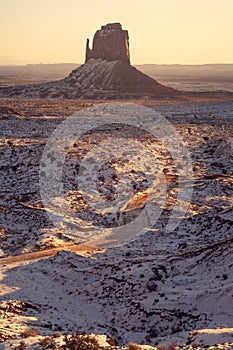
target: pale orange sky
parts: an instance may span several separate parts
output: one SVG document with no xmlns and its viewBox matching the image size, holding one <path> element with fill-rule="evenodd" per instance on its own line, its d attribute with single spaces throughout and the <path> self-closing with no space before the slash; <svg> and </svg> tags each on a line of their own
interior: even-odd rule
<svg viewBox="0 0 233 350">
<path fill-rule="evenodd" d="M 119 0 L 115 1 L 105 0 L 95 1 L 91 0 L 0 0 L 0 41 L 1 45 L 0 64 L 54 63 L 63 62 L 72 62 L 83 63 L 86 38 L 92 39 L 95 32 L 101 25 L 111 22 L 121 22 L 124 29 L 129 29 L 131 60 L 133 64 L 153 63 L 162 64 L 174 63 L 187 64 L 218 63 L 233 63 L 233 0 L 146 0 L 142 1 L 134 0 Z"/>
</svg>

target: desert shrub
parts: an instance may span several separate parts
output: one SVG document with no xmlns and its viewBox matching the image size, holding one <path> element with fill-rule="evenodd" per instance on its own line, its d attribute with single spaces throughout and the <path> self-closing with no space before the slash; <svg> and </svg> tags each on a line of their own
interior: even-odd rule
<svg viewBox="0 0 233 350">
<path fill-rule="evenodd" d="M 196 330 L 192 332 L 191 335 L 194 336 L 200 334 L 200 330 Z"/>
<path fill-rule="evenodd" d="M 75 334 L 77 335 L 68 336 L 66 335 L 64 339 L 65 344 L 60 348 L 63 350 L 100 350 L 99 344 L 98 343 L 96 339 L 88 335 L 83 335 Z"/>
<path fill-rule="evenodd" d="M 33 329 L 30 329 L 30 328 L 26 330 L 22 333 L 21 334 L 22 338 L 35 337 L 36 337 L 40 334 L 39 333 L 37 330 Z"/>
<path fill-rule="evenodd" d="M 55 332 L 54 334 L 53 332 L 53 337 L 56 338 L 58 338 L 62 336 L 63 335 L 59 332 Z"/>
<path fill-rule="evenodd" d="M 157 350 L 166 350 L 167 346 L 166 348 L 166 345 L 158 345 L 157 348 Z"/>
<path fill-rule="evenodd" d="M 62 346 L 53 339 L 58 337 L 56 333 L 54 338 L 54 335 L 45 337 L 44 339 L 40 341 L 41 349 L 45 350 L 49 349 L 64 350 L 101 350 L 97 341 L 97 340 L 89 335 L 84 334 L 84 335 L 77 334 L 73 335 L 65 334 L 63 340 L 64 344 Z"/>
<path fill-rule="evenodd" d="M 131 342 L 129 343 L 128 344 L 128 349 L 131 350 L 141 350 L 141 347 L 136 343 Z"/>
<path fill-rule="evenodd" d="M 23 341 L 22 340 L 17 348 L 14 348 L 18 350 L 23 350 L 27 348 L 26 343 Z"/>
<path fill-rule="evenodd" d="M 168 345 L 158 345 L 157 348 L 159 350 L 175 350 L 177 345 L 174 341 L 173 343 L 172 343 Z"/>
<path fill-rule="evenodd" d="M 221 326 L 221 330 L 222 329 L 228 328 L 228 325 L 224 324 L 222 324 Z"/>
<path fill-rule="evenodd" d="M 42 348 L 40 349 L 57 349 L 57 346 L 55 341 L 52 336 L 48 336 L 46 337 L 42 340 L 40 341 L 40 345 L 42 345 Z"/>
<path fill-rule="evenodd" d="M 175 350 L 177 346 L 178 345 L 174 342 L 171 343 L 171 344 L 167 346 L 167 350 Z"/>
</svg>

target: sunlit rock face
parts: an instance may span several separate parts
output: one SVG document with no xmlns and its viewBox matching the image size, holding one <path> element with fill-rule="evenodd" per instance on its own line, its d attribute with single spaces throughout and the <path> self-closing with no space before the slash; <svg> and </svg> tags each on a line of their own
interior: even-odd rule
<svg viewBox="0 0 233 350">
<path fill-rule="evenodd" d="M 87 39 L 86 52 L 86 63 L 90 58 L 98 59 L 102 59 L 108 61 L 116 61 L 116 60 L 130 64 L 129 42 L 129 38 L 128 31 L 122 29 L 121 23 L 112 23 L 103 26 L 95 33 L 93 41 L 93 47 L 94 48 L 90 49 L 89 44 L 89 39 Z"/>
</svg>

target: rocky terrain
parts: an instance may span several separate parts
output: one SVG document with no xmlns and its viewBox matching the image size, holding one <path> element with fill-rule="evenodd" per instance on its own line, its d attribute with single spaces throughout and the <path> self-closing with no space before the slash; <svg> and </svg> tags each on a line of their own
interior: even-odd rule
<svg viewBox="0 0 233 350">
<path fill-rule="evenodd" d="M 233 101 L 150 106 L 168 119 L 176 128 L 191 156 L 193 168 L 193 180 L 179 183 L 178 170 L 171 161 L 171 156 L 155 143 L 153 150 L 155 157 L 160 157 L 166 174 L 167 188 L 166 202 L 159 219 L 145 234 L 127 244 L 106 249 L 101 246 L 98 251 L 69 251 L 69 245 L 80 243 L 64 230 L 56 228 L 50 220 L 41 201 L 39 183 L 39 170 L 42 153 L 48 139 L 59 124 L 76 111 L 93 105 L 94 101 L 56 101 L 52 103 L 45 100 L 1 100 L 0 116 L 1 132 L 0 148 L 1 158 L 0 223 L 1 250 L 0 269 L 1 282 L 0 331 L 0 348 L 5 349 L 24 347 L 20 342 L 24 341 L 28 349 L 40 349 L 47 348 L 41 342 L 48 335 L 57 340 L 61 349 L 65 331 L 71 334 L 77 331 L 112 336 L 120 349 L 138 349 L 123 345 L 131 342 L 149 345 L 140 347 L 147 350 L 160 344 L 173 344 L 169 349 L 174 349 L 177 343 L 177 349 L 233 349 L 232 313 L 233 281 L 232 251 L 233 247 L 232 224 L 232 169 Z M 73 193 L 77 189 L 72 185 L 76 178 L 75 165 L 101 135 L 97 132 L 83 139 L 82 147 L 78 144 L 73 146 L 68 153 L 64 173 L 64 187 L 67 192 L 67 200 L 73 209 L 77 208 L 92 213 Z M 180 224 L 173 232 L 167 233 L 165 227 L 177 198 L 179 188 L 185 189 L 193 186 L 192 199 L 187 212 Z M 143 190 L 143 175 L 136 169 L 132 176 L 137 193 Z M 64 249 L 49 256 L 37 255 L 35 260 L 25 254 L 57 248 Z M 116 186 L 114 176 L 108 184 L 107 196 Z M 104 335 L 99 342 L 103 347 L 109 346 Z M 122 171 L 121 163 L 118 159 L 115 163 L 115 170 Z M 20 255 L 22 259 L 5 261 L 12 256 Z M 113 134 L 120 131 L 116 129 Z"/>
</svg>

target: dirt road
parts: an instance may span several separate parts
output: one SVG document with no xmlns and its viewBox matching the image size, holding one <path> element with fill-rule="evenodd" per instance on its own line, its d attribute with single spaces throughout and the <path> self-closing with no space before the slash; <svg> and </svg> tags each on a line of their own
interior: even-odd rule
<svg viewBox="0 0 233 350">
<path fill-rule="evenodd" d="M 94 252 L 101 251 L 101 249 L 96 247 L 89 246 L 80 244 L 74 244 L 72 245 L 66 245 L 54 248 L 48 249 L 43 250 L 30 253 L 25 253 L 20 255 L 14 256 L 9 256 L 4 258 L 0 258 L 0 265 L 6 265 L 19 262 L 23 262 L 45 258 L 55 256 L 58 252 L 63 250 L 75 252 Z"/>
</svg>

